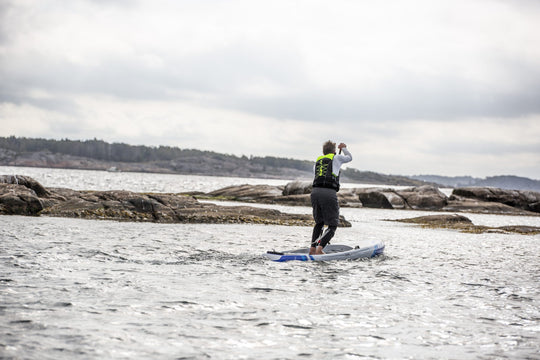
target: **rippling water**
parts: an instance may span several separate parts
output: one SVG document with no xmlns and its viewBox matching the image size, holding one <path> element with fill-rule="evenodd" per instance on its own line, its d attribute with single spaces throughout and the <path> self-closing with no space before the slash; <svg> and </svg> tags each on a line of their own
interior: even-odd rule
<svg viewBox="0 0 540 360">
<path fill-rule="evenodd" d="M 129 223 L 38 217 L 0 216 L 0 358 L 31 359 L 111 358 L 118 359 L 282 359 L 286 358 L 341 359 L 371 358 L 390 359 L 540 359 L 540 236 L 493 234 L 467 234 L 446 230 L 421 229 L 413 225 L 383 221 L 428 214 L 424 212 L 363 209 L 342 209 L 342 213 L 354 226 L 339 230 L 333 243 L 355 245 L 363 240 L 382 239 L 386 242 L 385 256 L 369 260 L 320 263 L 274 263 L 259 257 L 263 251 L 303 246 L 309 242 L 310 228 L 249 225 L 198 225 Z M 515 223 L 540 226 L 540 218 L 465 214 L 476 223 L 497 226 Z M 215 181 L 217 189 L 225 184 L 251 182 L 251 179 L 227 179 L 196 177 L 204 192 Z M 82 188 L 86 185 L 68 183 L 76 178 L 73 171 L 55 170 L 55 177 L 65 178 L 65 187 Z M 46 181 L 47 168 L 42 175 L 18 171 L 30 175 L 47 186 L 59 186 Z M 136 180 L 139 174 L 133 174 L 134 179 L 123 181 L 139 185 L 134 191 L 146 191 L 144 180 Z M 309 213 L 310 208 L 275 206 L 278 210 Z M 171 184 L 185 182 L 185 177 L 168 175 Z M 115 189 L 123 184 L 107 182 Z"/>
</svg>

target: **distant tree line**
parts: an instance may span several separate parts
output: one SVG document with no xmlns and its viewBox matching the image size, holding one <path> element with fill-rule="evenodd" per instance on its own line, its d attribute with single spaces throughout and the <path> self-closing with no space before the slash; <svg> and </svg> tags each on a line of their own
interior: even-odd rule
<svg viewBox="0 0 540 360">
<path fill-rule="evenodd" d="M 189 149 L 181 149 L 177 147 L 163 146 L 154 147 L 139 145 L 130 145 L 122 143 L 108 143 L 102 140 L 95 139 L 86 141 L 64 139 L 60 140 L 10 136 L 12 137 L 0 137 L 0 147 L 18 153 L 28 153 L 45 151 L 105 161 L 140 163 L 149 162 L 179 160 L 197 157 L 212 158 L 216 160 L 239 162 L 248 162 L 252 164 L 257 164 L 267 167 L 291 168 L 303 171 L 311 171 L 313 164 L 308 161 L 274 157 L 251 157 L 229 155 L 208 151 Z"/>
</svg>

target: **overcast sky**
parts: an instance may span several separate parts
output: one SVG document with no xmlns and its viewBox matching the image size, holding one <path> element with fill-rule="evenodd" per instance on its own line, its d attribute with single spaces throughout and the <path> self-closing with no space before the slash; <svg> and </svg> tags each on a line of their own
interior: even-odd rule
<svg viewBox="0 0 540 360">
<path fill-rule="evenodd" d="M 402 0 L 367 1 L 355 0 L 309 1 L 141 0 L 12 0 L 0 0 L 0 136 L 89 139 L 148 145 L 167 145 L 240 155 L 277 156 L 308 160 L 318 157 L 324 140 L 346 142 L 354 158 L 349 167 L 391 174 L 423 174 L 488 176 L 510 174 L 540 179 L 540 1 L 530 0 Z"/>
</svg>

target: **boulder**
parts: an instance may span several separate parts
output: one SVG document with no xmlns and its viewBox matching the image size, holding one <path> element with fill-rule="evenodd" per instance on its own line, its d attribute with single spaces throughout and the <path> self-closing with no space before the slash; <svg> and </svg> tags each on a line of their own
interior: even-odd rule
<svg viewBox="0 0 540 360">
<path fill-rule="evenodd" d="M 435 187 L 426 185 L 426 186 L 415 187 L 399 190 L 380 188 L 355 189 L 358 196 L 364 207 L 391 209 L 411 209 L 434 210 L 441 210 L 447 203 L 447 198 L 445 194 L 441 192 Z"/>
<path fill-rule="evenodd" d="M 339 205 L 341 207 L 352 207 L 359 208 L 363 206 L 359 199 L 358 195 L 354 189 L 342 188 L 337 194 Z M 308 205 L 311 206 L 311 204 Z"/>
<path fill-rule="evenodd" d="M 392 190 L 386 190 L 378 188 L 368 188 L 364 189 L 357 189 L 356 193 L 357 193 L 359 199 L 364 207 L 371 208 L 392 209 L 394 208 L 391 202 L 387 196 L 387 194 L 392 192 Z"/>
<path fill-rule="evenodd" d="M 22 185 L 12 184 L 0 183 L 0 215 L 25 215 L 36 216 L 43 208 L 43 204 L 33 189 Z"/>
<path fill-rule="evenodd" d="M 38 182 L 32 178 L 27 176 L 19 175 L 0 175 L 0 183 L 6 184 L 10 184 L 21 185 L 26 187 L 34 191 L 37 196 L 46 196 L 50 193 Z"/>
<path fill-rule="evenodd" d="M 385 196 L 388 201 L 391 205 L 393 209 L 409 209 L 410 207 L 403 197 L 393 191 L 384 191 L 380 193 Z"/>
<path fill-rule="evenodd" d="M 448 197 L 436 187 L 427 185 L 415 187 L 397 191 L 395 192 L 400 196 L 401 196 L 410 208 L 414 209 L 429 210 L 439 210 L 446 206 L 448 202 Z"/>
<path fill-rule="evenodd" d="M 213 198 L 220 198 L 225 200 L 248 201 L 272 202 L 273 199 L 283 195 L 283 189 L 277 186 L 263 185 L 251 185 L 245 184 L 243 185 L 236 185 L 230 186 L 207 193 L 206 196 Z"/>
<path fill-rule="evenodd" d="M 282 195 L 284 196 L 295 195 L 299 195 L 310 194 L 312 190 L 312 183 L 310 182 L 295 181 L 287 183 L 283 190 Z"/>
</svg>

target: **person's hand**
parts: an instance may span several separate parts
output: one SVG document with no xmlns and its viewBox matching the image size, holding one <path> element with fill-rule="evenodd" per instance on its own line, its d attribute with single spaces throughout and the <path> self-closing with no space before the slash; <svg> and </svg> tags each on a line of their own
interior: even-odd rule
<svg viewBox="0 0 540 360">
<path fill-rule="evenodd" d="M 339 150 L 341 150 L 343 148 L 347 147 L 345 143 L 340 143 L 338 146 Z"/>
</svg>

